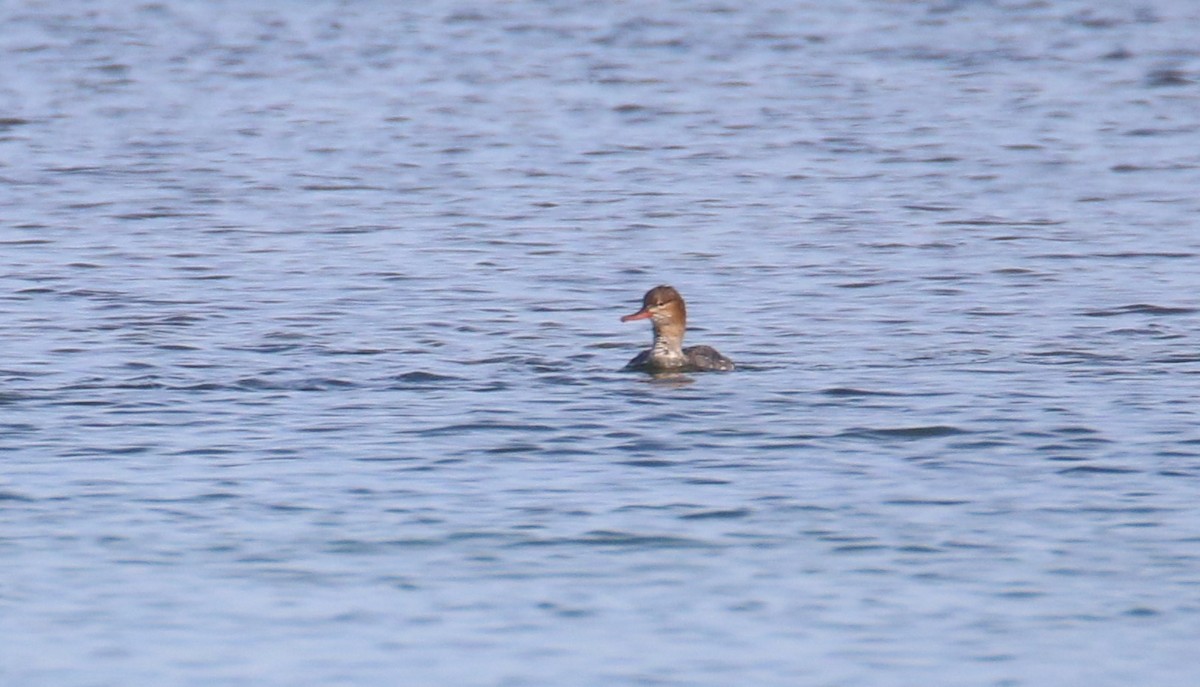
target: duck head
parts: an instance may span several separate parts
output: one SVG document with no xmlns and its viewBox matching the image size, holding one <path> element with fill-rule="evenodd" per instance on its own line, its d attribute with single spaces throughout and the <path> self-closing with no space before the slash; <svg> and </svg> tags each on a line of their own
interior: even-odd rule
<svg viewBox="0 0 1200 687">
<path fill-rule="evenodd" d="M 676 352 L 681 345 L 686 325 L 686 310 L 684 302 L 677 290 L 668 285 L 660 285 L 651 289 L 644 295 L 642 307 L 638 312 L 622 317 L 622 322 L 650 319 L 653 324 L 656 346 L 662 345 Z"/>
<path fill-rule="evenodd" d="M 625 322 L 646 319 L 651 319 L 656 326 L 671 323 L 678 323 L 682 328 L 686 323 L 686 308 L 682 298 L 676 289 L 668 285 L 661 285 L 651 289 L 644 295 L 642 307 L 638 312 L 621 317 L 621 321 Z"/>
</svg>

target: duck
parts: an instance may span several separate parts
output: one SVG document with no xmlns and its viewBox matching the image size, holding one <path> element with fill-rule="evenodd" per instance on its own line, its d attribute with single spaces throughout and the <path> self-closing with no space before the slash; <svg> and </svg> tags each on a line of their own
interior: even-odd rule
<svg viewBox="0 0 1200 687">
<path fill-rule="evenodd" d="M 622 322 L 650 319 L 653 326 L 653 346 L 638 354 L 625 366 L 625 370 L 639 370 L 652 373 L 714 371 L 729 371 L 734 369 L 734 362 L 710 346 L 700 345 L 684 348 L 682 345 L 686 327 L 686 308 L 683 298 L 676 289 L 668 285 L 659 285 L 646 292 L 642 301 L 642 308 L 635 313 L 621 317 Z"/>
</svg>

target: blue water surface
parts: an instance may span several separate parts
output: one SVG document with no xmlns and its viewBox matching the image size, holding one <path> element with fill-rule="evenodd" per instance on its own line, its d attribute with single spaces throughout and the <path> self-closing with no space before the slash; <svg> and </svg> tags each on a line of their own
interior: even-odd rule
<svg viewBox="0 0 1200 687">
<path fill-rule="evenodd" d="M 138 2 L 66 0 L 0 6 L 0 683 L 17 687 L 452 685 L 465 687 L 1055 685 L 1191 687 L 1200 681 L 1200 352 L 1200 231 L 1200 8 L 1191 2 L 664 2 L 660 3 Z M 658 283 L 674 284 L 689 301 L 689 342 L 712 344 L 739 363 L 734 373 L 652 378 L 619 370 L 650 338 L 646 324 L 618 322 Z"/>
</svg>

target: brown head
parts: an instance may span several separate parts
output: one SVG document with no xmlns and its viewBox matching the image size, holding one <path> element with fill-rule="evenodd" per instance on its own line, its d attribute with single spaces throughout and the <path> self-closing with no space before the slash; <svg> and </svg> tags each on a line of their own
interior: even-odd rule
<svg viewBox="0 0 1200 687">
<path fill-rule="evenodd" d="M 661 285 L 653 288 L 644 295 L 642 308 L 636 313 L 622 317 L 620 321 L 625 322 L 644 319 L 652 319 L 656 329 L 668 324 L 677 326 L 681 332 L 686 324 L 686 310 L 683 299 L 675 289 L 668 285 Z"/>
</svg>

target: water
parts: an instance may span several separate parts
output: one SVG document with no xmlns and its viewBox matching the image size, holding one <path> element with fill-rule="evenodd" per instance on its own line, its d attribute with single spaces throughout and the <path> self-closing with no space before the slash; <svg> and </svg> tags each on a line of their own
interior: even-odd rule
<svg viewBox="0 0 1200 687">
<path fill-rule="evenodd" d="M 12 3 L 0 10 L 0 407 L 0 683 L 19 686 L 216 685 L 1194 685 L 1200 677 L 1200 440 L 1197 275 L 1200 168 L 1200 11 L 1190 2 L 521 3 L 123 2 Z M 737 372 L 658 380 L 618 371 L 649 339 L 648 327 L 617 322 L 657 283 L 673 283 L 689 300 L 691 343 L 713 344 L 740 364 Z"/>
</svg>

